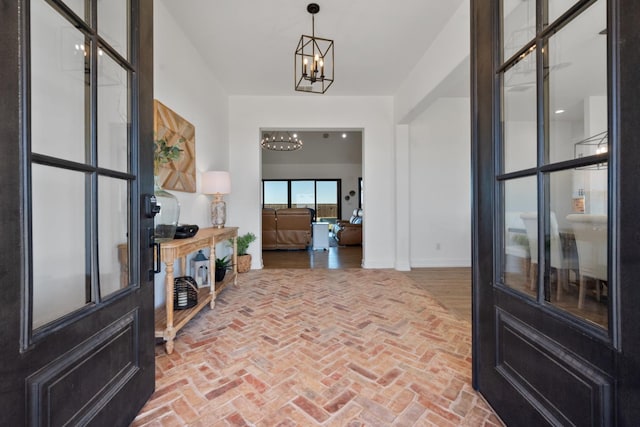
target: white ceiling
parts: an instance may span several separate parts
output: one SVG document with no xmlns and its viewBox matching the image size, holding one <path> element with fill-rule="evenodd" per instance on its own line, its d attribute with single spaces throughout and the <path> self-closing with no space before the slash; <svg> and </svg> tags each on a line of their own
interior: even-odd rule
<svg viewBox="0 0 640 427">
<path fill-rule="evenodd" d="M 301 93 L 294 91 L 293 60 L 296 46 L 301 34 L 311 35 L 311 16 L 306 9 L 309 1 L 291 0 L 162 0 L 211 69 L 229 95 L 264 95 L 287 96 Z M 319 0 L 320 10 L 315 19 L 316 36 L 333 39 L 335 44 L 335 81 L 325 95 L 365 96 L 376 95 L 393 95 L 463 0 Z"/>
<path fill-rule="evenodd" d="M 297 134 L 304 144 L 301 150 L 290 152 L 285 152 L 262 150 L 262 164 L 268 164 L 362 164 L 362 132 L 351 130 L 309 131 L 303 131 L 287 130 L 291 134 Z M 263 134 L 267 133 L 272 134 L 273 130 L 262 130 Z"/>
</svg>

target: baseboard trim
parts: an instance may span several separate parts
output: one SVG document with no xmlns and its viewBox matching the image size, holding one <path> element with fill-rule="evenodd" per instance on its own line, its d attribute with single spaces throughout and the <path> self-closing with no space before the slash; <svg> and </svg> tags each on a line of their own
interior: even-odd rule
<svg viewBox="0 0 640 427">
<path fill-rule="evenodd" d="M 411 268 L 425 268 L 448 267 L 471 267 L 471 259 L 442 259 L 434 258 L 432 259 L 425 259 L 411 260 Z"/>
<path fill-rule="evenodd" d="M 379 261 L 373 261 L 363 260 L 362 264 L 362 268 L 369 269 L 389 269 L 394 268 L 394 265 L 388 261 L 383 260 Z"/>
<path fill-rule="evenodd" d="M 400 271 L 410 271 L 411 269 L 411 264 L 407 262 L 399 262 L 395 264 L 395 270 Z"/>
</svg>

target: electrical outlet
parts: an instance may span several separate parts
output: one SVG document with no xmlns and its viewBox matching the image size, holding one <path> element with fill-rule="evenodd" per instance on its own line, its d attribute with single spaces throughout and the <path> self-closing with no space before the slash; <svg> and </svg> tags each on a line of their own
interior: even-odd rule
<svg viewBox="0 0 640 427">
<path fill-rule="evenodd" d="M 440 250 L 441 249 L 441 245 L 440 243 L 436 243 L 436 250 Z"/>
</svg>

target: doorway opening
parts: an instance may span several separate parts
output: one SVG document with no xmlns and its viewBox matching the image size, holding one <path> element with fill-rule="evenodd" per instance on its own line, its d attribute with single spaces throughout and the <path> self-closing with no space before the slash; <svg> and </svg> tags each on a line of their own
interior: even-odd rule
<svg viewBox="0 0 640 427">
<path fill-rule="evenodd" d="M 285 151 L 262 149 L 261 163 L 262 169 L 261 203 L 262 207 L 262 256 L 264 268 L 359 268 L 362 263 L 362 232 L 364 212 L 362 208 L 362 131 L 338 129 L 326 130 L 261 129 L 261 138 L 273 134 L 290 134 L 302 142 L 301 149 Z M 357 222 L 350 231 L 350 235 L 343 230 L 345 223 Z"/>
</svg>

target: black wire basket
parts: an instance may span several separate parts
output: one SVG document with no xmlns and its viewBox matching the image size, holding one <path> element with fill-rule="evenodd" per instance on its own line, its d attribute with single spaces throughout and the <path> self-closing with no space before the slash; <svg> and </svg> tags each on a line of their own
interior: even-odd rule
<svg viewBox="0 0 640 427">
<path fill-rule="evenodd" d="M 174 310 L 182 310 L 190 308 L 197 304 L 198 289 L 196 281 L 190 276 L 183 276 L 174 278 Z"/>
</svg>

